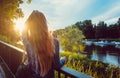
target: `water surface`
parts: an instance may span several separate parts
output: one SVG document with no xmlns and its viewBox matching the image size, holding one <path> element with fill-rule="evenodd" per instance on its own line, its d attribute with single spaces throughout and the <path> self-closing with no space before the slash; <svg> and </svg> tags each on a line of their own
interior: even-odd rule
<svg viewBox="0 0 120 78">
<path fill-rule="evenodd" d="M 88 56 L 87 57 L 91 59 L 92 60 L 97 60 L 107 63 L 118 66 L 120 66 L 120 49 L 115 47 L 116 46 L 111 45 L 101 46 L 90 45 L 86 45 L 84 50 L 84 54 Z"/>
</svg>

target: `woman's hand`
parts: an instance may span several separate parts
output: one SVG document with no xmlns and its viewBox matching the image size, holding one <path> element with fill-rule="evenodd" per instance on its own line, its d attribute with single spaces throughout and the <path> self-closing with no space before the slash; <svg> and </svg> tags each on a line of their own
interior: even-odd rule
<svg viewBox="0 0 120 78">
<path fill-rule="evenodd" d="M 66 64 L 68 60 L 67 57 L 63 56 L 65 57 L 61 57 L 60 60 L 63 64 Z"/>
</svg>

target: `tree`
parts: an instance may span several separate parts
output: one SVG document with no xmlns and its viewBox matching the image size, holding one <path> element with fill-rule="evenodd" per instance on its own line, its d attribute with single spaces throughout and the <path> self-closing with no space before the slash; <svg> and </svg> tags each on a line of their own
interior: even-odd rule
<svg viewBox="0 0 120 78">
<path fill-rule="evenodd" d="M 82 31 L 80 31 L 77 27 L 73 26 L 70 26 L 68 27 L 63 30 L 62 29 L 62 34 L 58 35 L 57 37 L 60 42 L 60 44 L 63 50 L 65 51 L 76 52 L 80 52 L 80 45 L 81 41 L 84 37 L 82 33 Z"/>
<path fill-rule="evenodd" d="M 96 27 L 95 32 L 95 37 L 98 39 L 102 38 L 106 38 L 107 36 L 107 24 L 103 22 L 105 21 L 100 21 Z"/>
<path fill-rule="evenodd" d="M 117 28 L 119 36 L 118 38 L 120 38 L 120 17 L 117 22 Z"/>
<path fill-rule="evenodd" d="M 82 30 L 83 33 L 86 39 L 94 39 L 95 37 L 95 31 L 91 20 L 86 20 L 82 22 L 77 22 L 75 25 L 81 30 Z"/>
<path fill-rule="evenodd" d="M 23 3 L 23 0 L 1 0 L 0 3 L 0 35 L 4 35 L 8 37 L 13 39 L 16 38 L 17 35 L 14 29 L 14 24 L 13 20 L 19 18 L 23 17 L 24 15 L 21 8 L 19 8 L 19 5 Z M 27 0 L 30 1 L 32 0 Z"/>
<path fill-rule="evenodd" d="M 120 30 L 118 25 L 116 24 L 111 24 L 108 28 L 108 32 L 109 36 L 108 34 L 109 38 L 114 38 L 112 39 L 116 38 L 120 38 Z"/>
<path fill-rule="evenodd" d="M 117 22 L 117 23 L 120 27 L 120 17 Z"/>
</svg>

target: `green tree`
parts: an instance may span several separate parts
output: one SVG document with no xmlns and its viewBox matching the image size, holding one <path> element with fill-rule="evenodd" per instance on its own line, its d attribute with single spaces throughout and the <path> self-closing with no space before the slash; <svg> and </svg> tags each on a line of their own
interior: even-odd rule
<svg viewBox="0 0 120 78">
<path fill-rule="evenodd" d="M 106 38 L 107 36 L 107 24 L 103 22 L 105 21 L 100 21 L 96 27 L 95 30 L 95 37 L 98 39 L 102 38 Z"/>
<path fill-rule="evenodd" d="M 14 29 L 14 24 L 13 20 L 19 18 L 23 17 L 24 15 L 21 8 L 19 8 L 20 4 L 24 3 L 23 2 L 23 0 L 1 0 L 0 3 L 0 35 L 4 35 L 12 39 L 16 39 L 17 38 L 17 34 Z M 32 0 L 28 0 L 29 2 Z"/>
<path fill-rule="evenodd" d="M 84 37 L 82 33 L 82 31 L 80 31 L 77 27 L 73 26 L 70 26 L 66 28 L 65 27 L 64 32 L 62 29 L 62 34 L 61 34 L 57 36 L 59 41 L 60 41 L 60 44 L 63 50 L 65 51 L 76 52 L 80 52 L 81 50 L 80 46 L 82 45 L 80 45 L 81 41 Z"/>
<path fill-rule="evenodd" d="M 81 30 L 82 30 L 83 33 L 86 39 L 94 39 L 95 37 L 95 31 L 91 20 L 86 20 L 82 22 L 77 22 L 75 25 Z"/>
<path fill-rule="evenodd" d="M 120 26 L 116 24 L 111 24 L 108 28 L 108 37 L 111 38 L 115 39 L 116 38 L 120 38 Z"/>
</svg>

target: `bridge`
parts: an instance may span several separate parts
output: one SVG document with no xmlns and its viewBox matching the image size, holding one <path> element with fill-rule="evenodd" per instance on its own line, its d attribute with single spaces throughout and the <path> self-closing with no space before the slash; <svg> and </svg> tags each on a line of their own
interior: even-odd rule
<svg viewBox="0 0 120 78">
<path fill-rule="evenodd" d="M 6 77 L 7 78 L 15 78 L 15 74 L 19 65 L 21 64 L 23 55 L 24 54 L 24 50 L 20 49 L 16 47 L 6 43 L 2 41 L 0 41 L 0 76 L 1 76 L 1 67 L 3 71 L 2 72 L 4 72 L 4 73 Z M 64 66 L 59 69 L 55 69 L 55 72 L 58 72 L 54 74 L 57 75 L 57 78 L 93 78 L 90 76 L 77 71 Z M 3 77 L 0 77 L 1 78 Z"/>
</svg>

